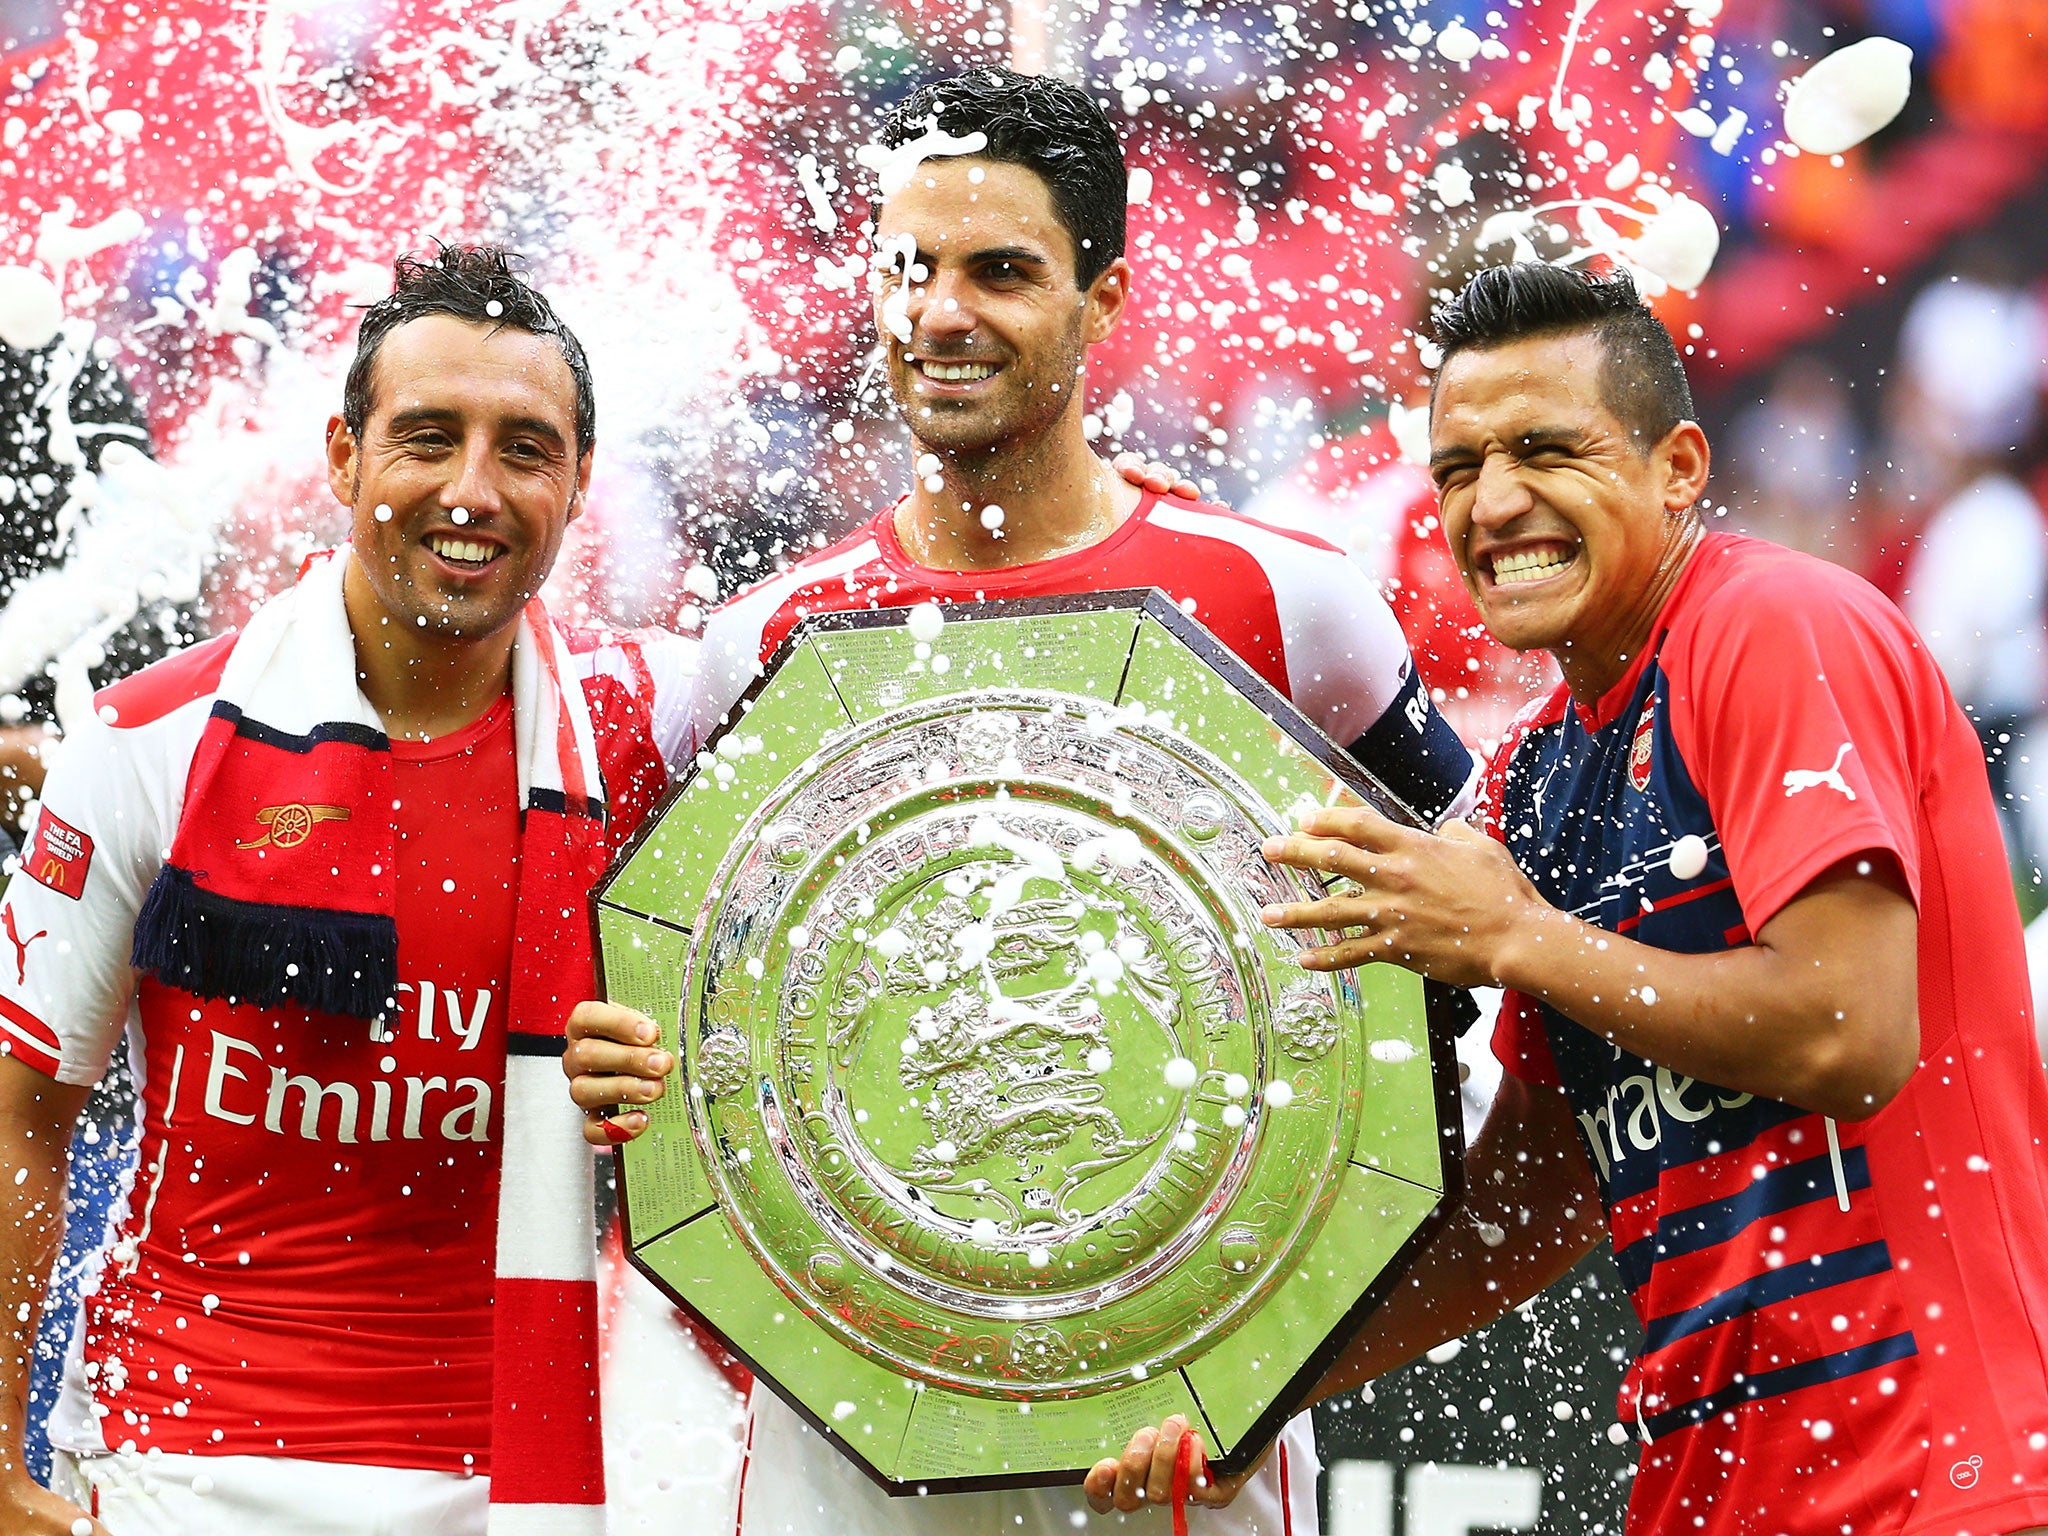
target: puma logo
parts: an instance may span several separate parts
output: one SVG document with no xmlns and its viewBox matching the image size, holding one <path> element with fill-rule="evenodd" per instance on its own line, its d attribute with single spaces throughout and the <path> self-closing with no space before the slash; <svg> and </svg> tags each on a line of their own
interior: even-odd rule
<svg viewBox="0 0 2048 1536">
<path fill-rule="evenodd" d="M 1810 789 L 1825 787 L 1839 791 L 1845 798 L 1853 802 L 1858 797 L 1841 775 L 1840 769 L 1853 744 L 1844 742 L 1831 765 L 1827 770 L 1791 770 L 1784 773 L 1782 781 L 1786 797 Z"/>
<path fill-rule="evenodd" d="M 40 939 L 48 936 L 48 930 L 39 931 L 25 939 L 19 935 L 12 906 L 0 911 L 0 925 L 4 925 L 6 936 L 15 948 L 17 963 L 17 985 L 25 985 L 26 955 L 29 945 Z"/>
</svg>

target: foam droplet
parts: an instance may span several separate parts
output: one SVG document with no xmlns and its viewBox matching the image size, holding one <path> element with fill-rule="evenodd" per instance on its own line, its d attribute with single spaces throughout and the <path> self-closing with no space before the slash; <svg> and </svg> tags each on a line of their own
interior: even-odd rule
<svg viewBox="0 0 2048 1536">
<path fill-rule="evenodd" d="M 1466 62 L 1476 57 L 1481 50 L 1481 40 L 1477 34 L 1458 21 L 1454 21 L 1439 34 L 1435 40 L 1436 48 L 1441 55 L 1452 62 Z"/>
<path fill-rule="evenodd" d="M 1274 1080 L 1266 1085 L 1264 1096 L 1266 1104 L 1274 1108 L 1285 1108 L 1293 1102 L 1295 1093 L 1290 1082 L 1283 1080 Z"/>
<path fill-rule="evenodd" d="M 1669 872 L 1677 879 L 1690 880 L 1698 877 L 1706 868 L 1709 849 L 1704 839 L 1695 834 L 1688 834 L 1676 840 L 1672 847 L 1668 861 Z"/>
<path fill-rule="evenodd" d="M 915 641 L 926 644 L 934 643 L 942 633 L 945 621 L 943 613 L 937 604 L 932 602 L 922 602 L 910 608 L 906 617 L 906 626 Z"/>
<path fill-rule="evenodd" d="M 1823 58 L 1790 84 L 1782 123 L 1787 137 L 1804 152 L 1832 156 L 1848 150 L 1891 122 L 1905 105 L 1911 89 L 1912 50 L 1901 42 L 1873 36 L 1840 49 Z"/>
<path fill-rule="evenodd" d="M 12 348 L 24 351 L 38 351 L 55 339 L 62 324 L 64 312 L 61 297 L 55 285 L 40 273 L 18 266 L 0 266 L 0 341 Z"/>
<path fill-rule="evenodd" d="M 1185 1090 L 1193 1087 L 1199 1076 L 1194 1062 L 1184 1057 L 1174 1056 L 1164 1067 L 1164 1078 L 1168 1087 L 1178 1090 Z"/>
</svg>

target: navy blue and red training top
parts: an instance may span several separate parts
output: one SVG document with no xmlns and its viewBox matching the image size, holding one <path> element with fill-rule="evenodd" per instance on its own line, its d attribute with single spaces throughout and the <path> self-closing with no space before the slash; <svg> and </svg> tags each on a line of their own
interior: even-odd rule
<svg viewBox="0 0 2048 1536">
<path fill-rule="evenodd" d="M 1603 1196 L 1617 1258 L 1646 1335 L 1622 1392 L 1621 1414 L 1644 1444 L 1628 1532 L 1993 1536 L 2048 1521 L 2048 1090 L 2035 1049 L 2021 930 L 1978 740 L 1910 625 L 1875 589 L 1827 563 L 1757 541 L 1715 534 L 1696 552 L 1629 674 L 1590 706 L 1559 690 L 1523 715 L 1489 772 L 1489 825 L 1549 902 L 1602 928 L 1672 952 L 1709 953 L 1744 945 L 1823 871 L 1872 851 L 1895 859 L 1917 905 L 1921 1064 L 1898 1097 L 1874 1118 L 1853 1124 L 1690 1079 L 1629 1054 L 1535 1000 L 1509 993 L 1494 1046 L 1510 1073 L 1564 1088 Z"/>
</svg>

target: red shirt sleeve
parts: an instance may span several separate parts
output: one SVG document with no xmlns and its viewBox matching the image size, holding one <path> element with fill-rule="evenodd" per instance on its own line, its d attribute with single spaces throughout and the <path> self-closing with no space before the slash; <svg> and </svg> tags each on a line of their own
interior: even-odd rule
<svg viewBox="0 0 2048 1536">
<path fill-rule="evenodd" d="M 1895 857 L 1917 907 L 1920 898 L 1919 773 L 1948 709 L 1946 689 L 1903 615 L 1871 586 L 1825 562 L 1761 547 L 1675 624 L 1661 660 L 1669 683 L 1673 737 L 1711 811 L 1749 931 L 1754 935 L 1826 868 L 1856 854 L 1881 849 Z"/>
<path fill-rule="evenodd" d="M 1505 1072 L 1535 1085 L 1558 1086 L 1561 1080 L 1535 1000 L 1517 990 L 1504 991 L 1491 1042 L 1492 1050 Z M 1554 698 L 1525 709 L 1508 730 L 1487 766 L 1480 786 L 1480 808 L 1485 832 L 1497 841 L 1505 842 L 1501 821 L 1504 787 L 1510 761 L 1533 720 L 1555 704 Z"/>
</svg>

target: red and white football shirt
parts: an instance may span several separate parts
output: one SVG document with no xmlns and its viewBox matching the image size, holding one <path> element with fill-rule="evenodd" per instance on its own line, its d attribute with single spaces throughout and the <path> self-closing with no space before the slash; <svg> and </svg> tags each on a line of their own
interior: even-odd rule
<svg viewBox="0 0 2048 1536">
<path fill-rule="evenodd" d="M 1462 813 L 1477 787 L 1473 760 L 1424 689 L 1399 625 L 1372 581 L 1332 546 L 1308 534 L 1276 528 L 1217 507 L 1147 494 L 1130 516 L 1100 543 L 1053 559 L 994 570 L 963 572 L 928 568 L 910 560 L 895 534 L 895 506 L 883 511 L 843 541 L 732 599 L 706 625 L 691 741 L 702 743 L 798 623 L 811 613 L 1158 587 L 1163 590 L 1409 804 L 1431 820 Z M 885 1496 L 770 1393 L 755 1391 L 737 1527 L 748 1536 L 803 1536 L 824 1522 L 852 1536 L 972 1527 L 1049 1536 L 1086 1518 L 1077 1490 L 1040 1490 L 905 1502 Z M 1287 1425 L 1278 1449 L 1227 1511 L 1210 1512 L 1206 1524 L 1219 1536 L 1306 1536 L 1315 1529 L 1316 1454 L 1308 1415 Z"/>
<path fill-rule="evenodd" d="M 50 1425 L 53 1444 L 81 1454 L 121 1446 L 206 1455 L 252 1455 L 481 1474 L 489 1472 L 496 1211 L 520 826 L 510 696 L 462 731 L 431 743 L 391 743 L 400 1011 L 381 1023 L 196 997 L 130 968 L 134 917 L 176 831 L 192 757 L 233 639 L 223 636 L 156 665 L 100 694 L 103 721 L 73 735 L 47 785 L 33 844 L 72 849 L 50 867 L 26 863 L 0 902 L 0 931 L 19 936 L 0 966 L 0 1048 L 67 1083 L 96 1081 L 125 1026 L 140 1093 L 140 1167 L 96 1292 L 84 1302 L 66 1389 Z M 618 835 L 625 835 L 661 784 L 656 747 L 673 745 L 693 646 L 620 646 L 577 634 L 571 646 L 605 758 Z M 337 806 L 261 807 L 237 842 L 250 857 L 318 861 Z"/>
<path fill-rule="evenodd" d="M 897 538 L 893 505 L 837 544 L 740 594 L 712 615 L 705 630 L 692 730 L 692 744 L 701 744 L 801 619 L 812 613 L 1159 587 L 1420 814 L 1433 821 L 1465 806 L 1477 780 L 1471 757 L 1423 687 L 1399 624 L 1371 580 L 1332 546 L 1310 535 L 1263 524 L 1222 508 L 1147 493 L 1125 521 L 1095 545 L 1048 560 L 992 570 L 950 572 L 912 562 Z"/>
</svg>

